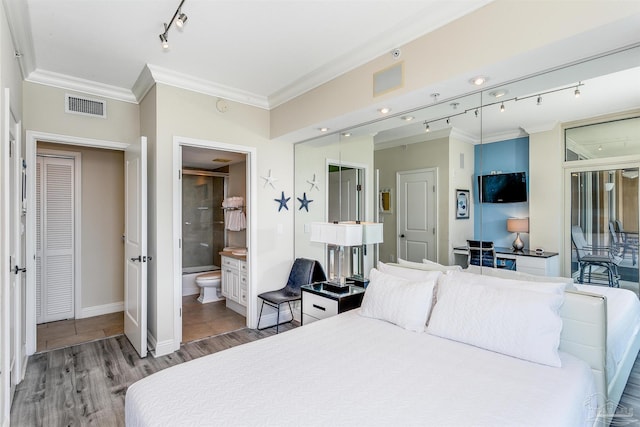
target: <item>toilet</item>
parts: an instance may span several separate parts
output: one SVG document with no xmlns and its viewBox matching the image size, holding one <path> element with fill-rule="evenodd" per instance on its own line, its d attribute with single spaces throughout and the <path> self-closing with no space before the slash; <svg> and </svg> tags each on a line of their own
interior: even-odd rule
<svg viewBox="0 0 640 427">
<path fill-rule="evenodd" d="M 196 284 L 200 289 L 200 295 L 197 299 L 201 304 L 218 301 L 225 299 L 221 294 L 221 269 L 216 271 L 210 272 L 198 275 L 195 280 Z"/>
</svg>

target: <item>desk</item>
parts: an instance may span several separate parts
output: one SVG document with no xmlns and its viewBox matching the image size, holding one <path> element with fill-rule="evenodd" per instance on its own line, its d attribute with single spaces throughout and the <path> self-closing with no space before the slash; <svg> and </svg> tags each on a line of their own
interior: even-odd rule
<svg viewBox="0 0 640 427">
<path fill-rule="evenodd" d="M 559 258 L 558 253 L 550 252 L 545 252 L 541 254 L 525 249 L 517 251 L 507 247 L 495 247 L 497 268 L 508 268 L 512 263 L 514 270 L 521 272 L 538 275 L 551 276 L 560 276 L 559 265 Z M 465 246 L 453 247 L 453 252 L 456 257 L 456 264 L 466 266 L 468 257 L 468 248 Z M 464 256 L 464 260 L 461 260 L 462 256 Z"/>
</svg>

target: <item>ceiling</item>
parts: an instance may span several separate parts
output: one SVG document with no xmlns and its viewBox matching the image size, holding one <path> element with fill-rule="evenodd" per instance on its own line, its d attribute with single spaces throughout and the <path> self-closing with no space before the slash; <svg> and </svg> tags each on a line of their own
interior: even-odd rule
<svg viewBox="0 0 640 427">
<path fill-rule="evenodd" d="M 189 17 L 183 30 L 172 27 L 168 34 L 170 49 L 162 50 L 159 35 L 176 10 L 181 0 L 4 0 L 14 41 L 21 56 L 20 64 L 27 80 L 137 103 L 142 95 L 138 86 L 145 69 L 169 82 L 192 82 L 209 94 L 268 109 L 272 108 L 377 57 L 405 44 L 487 4 L 493 0 L 187 0 L 181 10 Z M 548 74 L 527 83 L 514 82 L 518 77 L 533 74 L 622 46 L 640 46 L 640 14 L 496 64 L 488 64 L 476 73 L 489 76 L 492 88 L 508 88 L 508 97 L 534 96 L 544 90 L 582 82 L 585 102 L 578 104 L 571 97 L 556 93 L 545 95 L 543 106 L 536 106 L 535 99 L 509 107 L 507 115 L 490 108 L 483 109 L 483 139 L 489 140 L 542 128 L 556 122 L 564 122 L 637 107 L 640 103 L 640 54 L 635 50 L 621 64 L 605 59 L 590 67 L 578 67 L 577 72 Z M 375 136 L 378 145 L 423 132 L 423 121 L 443 117 L 479 105 L 480 93 L 461 97 L 456 112 L 451 105 L 454 99 L 474 89 L 459 76 L 451 76 L 449 80 L 393 99 L 393 117 L 359 129 Z M 379 119 L 374 108 L 343 115 L 323 124 L 336 132 Z M 471 114 L 455 116 L 451 125 L 474 141 L 480 139 L 478 123 Z M 292 132 L 280 139 L 296 142 L 318 137 L 317 125 Z M 433 91 L 444 94 L 435 104 L 423 109 Z M 410 123 L 399 120 L 409 109 L 417 119 Z M 446 127 L 441 119 L 431 125 L 434 130 Z"/>
<path fill-rule="evenodd" d="M 75 84 L 97 82 L 105 92 L 134 101 L 135 84 L 146 65 L 155 73 L 197 81 L 226 98 L 266 108 L 272 108 L 397 47 L 417 38 L 486 4 L 492 0 L 340 0 L 186 0 L 181 10 L 189 17 L 182 31 L 174 26 L 168 32 L 169 50 L 162 49 L 159 37 L 179 6 L 181 0 L 6 0 L 13 34 L 23 57 L 23 67 L 26 79 Z"/>
</svg>

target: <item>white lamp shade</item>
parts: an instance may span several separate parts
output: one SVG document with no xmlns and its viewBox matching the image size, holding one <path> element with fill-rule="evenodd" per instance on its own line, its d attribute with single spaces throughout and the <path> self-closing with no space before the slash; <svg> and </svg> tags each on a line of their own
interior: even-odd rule
<svg viewBox="0 0 640 427">
<path fill-rule="evenodd" d="M 383 223 L 368 222 L 362 221 L 360 223 L 363 229 L 362 236 L 362 244 L 374 244 L 383 242 Z M 340 223 L 349 224 L 356 224 L 356 221 L 346 221 Z"/>
<path fill-rule="evenodd" d="M 529 218 L 507 218 L 507 231 L 514 233 L 529 233 Z"/>
<path fill-rule="evenodd" d="M 363 228 L 361 224 L 356 224 L 315 222 L 311 224 L 311 241 L 316 242 L 330 244 L 338 246 L 357 246 L 362 245 L 363 233 Z"/>
</svg>

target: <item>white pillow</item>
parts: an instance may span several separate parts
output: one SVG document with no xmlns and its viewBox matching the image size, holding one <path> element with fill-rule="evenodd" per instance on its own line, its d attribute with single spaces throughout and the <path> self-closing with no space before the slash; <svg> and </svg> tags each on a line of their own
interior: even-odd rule
<svg viewBox="0 0 640 427">
<path fill-rule="evenodd" d="M 370 271 L 369 283 L 361 304 L 360 315 L 383 320 L 390 322 L 410 331 L 424 332 L 426 322 L 430 312 L 435 281 L 413 282 L 394 276 L 383 273 L 374 268 Z"/>
<path fill-rule="evenodd" d="M 565 291 L 566 283 L 539 282 L 527 281 L 522 278 L 517 278 L 509 279 L 482 274 L 476 274 L 465 272 L 448 272 L 447 276 L 451 276 L 452 280 L 465 283 L 506 288 L 514 288 L 547 293 L 561 294 Z"/>
<path fill-rule="evenodd" d="M 548 276 L 542 276 L 506 269 L 485 267 L 483 268 L 473 265 L 469 265 L 465 271 L 470 272 L 468 273 L 482 274 L 489 276 L 523 281 L 536 282 L 565 283 L 565 290 L 578 290 L 575 286 L 572 278 Z"/>
<path fill-rule="evenodd" d="M 422 263 L 413 262 L 398 258 L 398 264 L 402 266 L 423 270 L 432 271 L 443 271 L 443 272 L 451 270 L 457 271 L 461 271 L 462 267 L 457 265 L 451 266 L 447 266 L 443 265 L 424 259 Z"/>
<path fill-rule="evenodd" d="M 433 281 L 435 282 L 442 273 L 440 271 L 426 270 L 421 270 L 387 264 L 379 261 L 377 267 L 380 272 L 402 278 L 411 281 Z"/>
<path fill-rule="evenodd" d="M 558 352 L 562 322 L 558 312 L 564 300 L 564 294 L 534 292 L 517 288 L 506 288 L 464 283 L 451 278 L 447 274 L 442 279 L 442 284 L 438 289 L 438 300 L 433 309 L 427 329 L 428 333 L 449 339 L 469 344 L 518 358 L 559 368 L 561 364 Z"/>
</svg>

